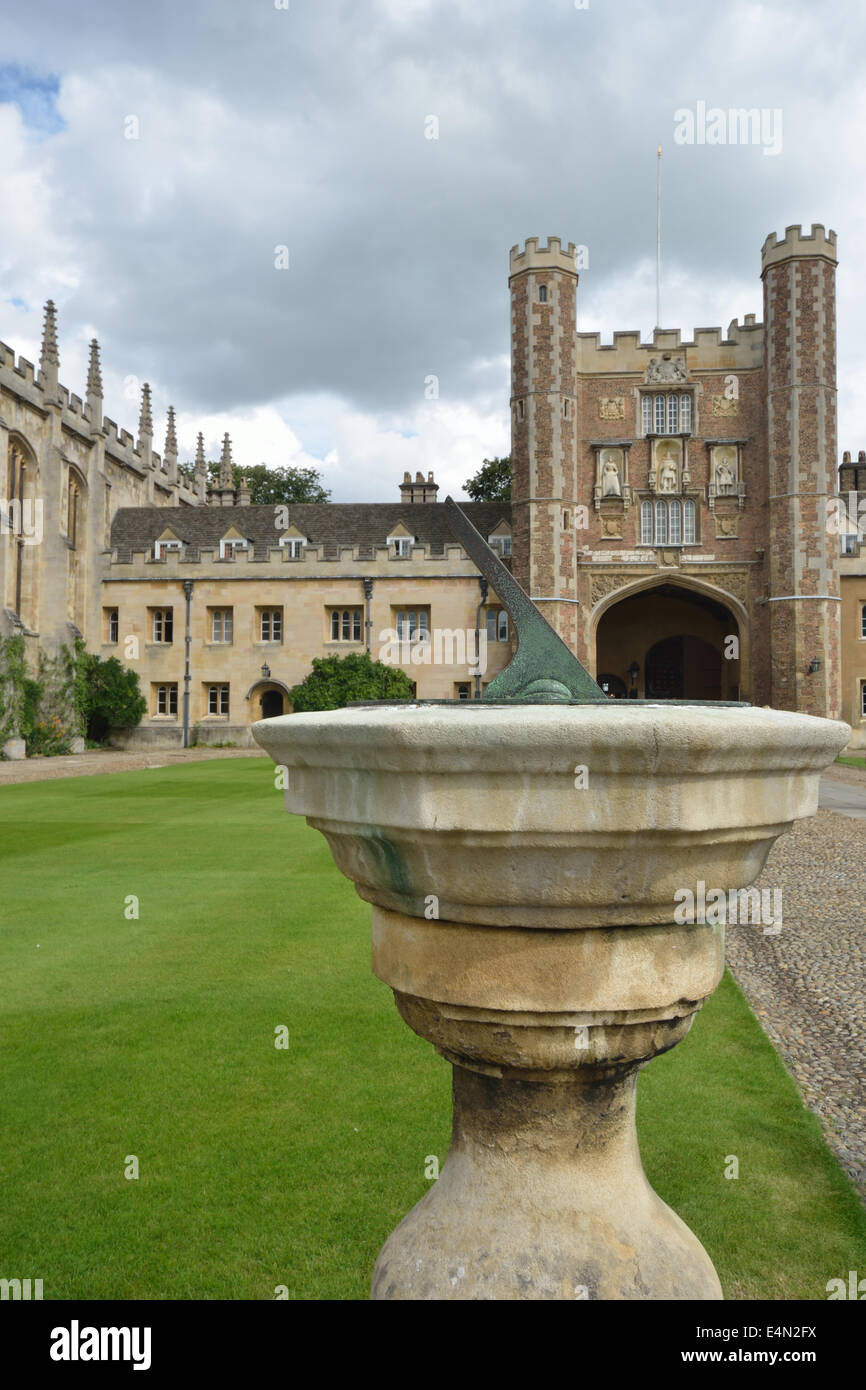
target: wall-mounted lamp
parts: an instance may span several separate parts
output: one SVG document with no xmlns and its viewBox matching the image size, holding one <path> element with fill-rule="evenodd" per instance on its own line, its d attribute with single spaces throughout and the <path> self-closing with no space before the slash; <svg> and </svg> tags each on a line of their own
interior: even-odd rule
<svg viewBox="0 0 866 1390">
<path fill-rule="evenodd" d="M 266 680 L 270 679 L 271 674 L 270 666 L 266 663 L 264 663 L 261 668 L 262 677 Z"/>
<path fill-rule="evenodd" d="M 812 659 L 809 665 L 808 670 L 810 674 L 818 673 L 821 669 L 821 660 L 817 657 Z"/>
</svg>

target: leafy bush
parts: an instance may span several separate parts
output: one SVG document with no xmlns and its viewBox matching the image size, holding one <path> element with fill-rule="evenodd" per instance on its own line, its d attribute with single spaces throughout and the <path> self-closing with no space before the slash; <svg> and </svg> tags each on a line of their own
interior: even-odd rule
<svg viewBox="0 0 866 1390">
<path fill-rule="evenodd" d="M 138 725 L 146 710 L 146 702 L 140 691 L 138 675 L 135 671 L 124 668 L 116 656 L 104 660 L 96 655 L 88 653 L 80 645 L 77 654 L 76 687 L 76 705 L 85 728 L 88 740 L 103 741 L 111 728 L 132 728 Z"/>
<path fill-rule="evenodd" d="M 288 693 L 294 712 L 304 712 L 342 708 L 352 701 L 399 699 L 410 699 L 414 691 L 410 679 L 403 671 L 372 660 L 367 652 L 350 654 L 344 657 L 332 656 L 312 659 L 312 672 Z"/>
</svg>

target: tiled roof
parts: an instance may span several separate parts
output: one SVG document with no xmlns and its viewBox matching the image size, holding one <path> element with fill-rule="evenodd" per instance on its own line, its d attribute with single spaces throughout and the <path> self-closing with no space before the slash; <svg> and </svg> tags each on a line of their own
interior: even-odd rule
<svg viewBox="0 0 866 1390">
<path fill-rule="evenodd" d="M 316 504 L 291 504 L 288 508 L 288 526 L 297 528 L 311 545 L 324 545 L 326 558 L 338 556 L 340 545 L 357 547 L 361 558 L 373 558 L 374 546 L 383 546 L 401 521 L 419 544 L 427 544 L 431 554 L 443 554 L 445 544 L 458 544 L 449 529 L 445 508 L 440 504 L 363 503 L 357 504 L 320 503 Z M 275 528 L 276 507 L 272 504 L 263 506 L 231 507 L 137 507 L 117 509 L 111 527 L 111 545 L 122 561 L 134 551 L 152 550 L 153 543 L 169 526 L 186 544 L 187 558 L 195 558 L 201 549 L 217 549 L 220 540 L 233 526 L 252 542 L 255 555 L 265 558 L 269 548 L 278 544 L 282 531 Z M 461 508 L 486 540 L 503 519 L 511 524 L 511 503 L 462 502 Z"/>
</svg>

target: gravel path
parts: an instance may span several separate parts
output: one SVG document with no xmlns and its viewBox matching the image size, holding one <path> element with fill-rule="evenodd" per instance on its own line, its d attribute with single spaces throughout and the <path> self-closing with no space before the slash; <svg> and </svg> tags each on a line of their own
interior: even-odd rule
<svg viewBox="0 0 866 1390">
<path fill-rule="evenodd" d="M 187 750 L 154 750 L 135 752 L 104 750 L 89 751 L 79 755 L 60 757 L 35 758 L 19 761 L 0 760 L 0 785 L 117 772 L 124 772 L 217 758 L 266 757 L 259 747 L 242 749 L 211 749 L 201 747 Z"/>
<path fill-rule="evenodd" d="M 866 1200 L 866 822 L 821 809 L 813 819 L 799 822 L 775 843 L 757 887 L 783 890 L 783 930 L 777 935 L 764 935 L 760 927 L 728 925 L 727 932 L 727 961 L 750 1004 L 796 1080 L 805 1101 L 821 1121 L 829 1145 Z M 855 773 L 865 783 L 866 773 Z"/>
</svg>

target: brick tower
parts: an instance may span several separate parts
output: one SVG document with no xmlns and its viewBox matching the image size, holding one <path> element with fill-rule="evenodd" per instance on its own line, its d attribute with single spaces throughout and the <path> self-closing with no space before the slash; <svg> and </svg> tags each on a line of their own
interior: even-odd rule
<svg viewBox="0 0 866 1390">
<path fill-rule="evenodd" d="M 836 494 L 836 373 L 835 306 L 836 234 L 816 224 L 807 236 L 798 225 L 788 227 L 781 241 L 772 233 L 762 247 L 767 381 L 767 425 L 769 484 L 768 524 L 771 698 L 773 707 L 838 718 L 840 682 L 840 621 L 838 539 L 827 527 L 827 499 Z M 814 662 L 820 662 L 819 670 L 808 670 Z"/>
<path fill-rule="evenodd" d="M 539 247 L 537 238 L 528 238 L 522 251 L 516 245 L 510 252 L 511 343 L 512 347 L 512 520 L 515 575 L 551 624 L 574 651 L 577 639 L 575 508 L 577 504 L 576 335 L 576 255 L 573 243 L 563 250 L 559 238 L 551 237 L 546 246 Z"/>
</svg>

